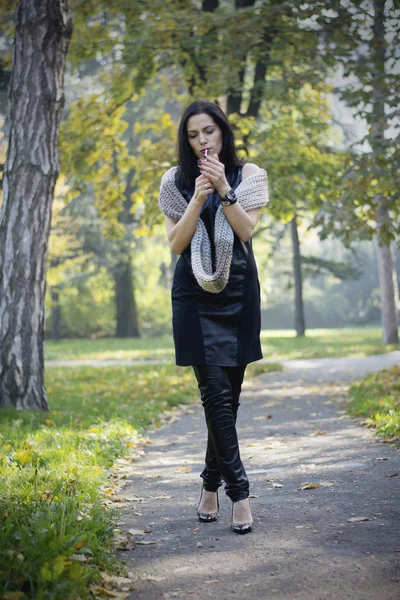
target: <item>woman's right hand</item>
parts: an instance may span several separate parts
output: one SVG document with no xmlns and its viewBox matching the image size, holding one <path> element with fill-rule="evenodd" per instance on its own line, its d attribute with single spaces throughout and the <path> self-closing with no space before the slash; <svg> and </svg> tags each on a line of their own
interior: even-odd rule
<svg viewBox="0 0 400 600">
<path fill-rule="evenodd" d="M 214 191 L 214 187 L 206 175 L 202 174 L 196 178 L 195 183 L 195 190 L 193 198 L 198 202 L 202 204 L 207 200 L 208 195 Z"/>
</svg>

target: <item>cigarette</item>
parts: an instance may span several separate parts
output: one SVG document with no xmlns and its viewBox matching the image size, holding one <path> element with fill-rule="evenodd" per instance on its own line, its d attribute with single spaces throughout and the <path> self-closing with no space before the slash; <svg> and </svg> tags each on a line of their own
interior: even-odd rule
<svg viewBox="0 0 400 600">
<path fill-rule="evenodd" d="M 204 156 L 207 157 L 208 150 L 207 147 L 204 151 Z"/>
</svg>

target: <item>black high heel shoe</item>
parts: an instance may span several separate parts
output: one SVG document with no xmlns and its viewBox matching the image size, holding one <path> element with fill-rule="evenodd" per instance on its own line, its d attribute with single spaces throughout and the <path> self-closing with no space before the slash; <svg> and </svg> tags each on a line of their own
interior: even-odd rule
<svg viewBox="0 0 400 600">
<path fill-rule="evenodd" d="M 217 511 L 211 512 L 200 512 L 199 513 L 198 508 L 200 505 L 204 489 L 203 487 L 202 489 L 200 499 L 196 510 L 198 517 L 199 521 L 202 522 L 208 523 L 209 522 L 213 522 L 217 520 L 219 515 L 219 507 L 218 490 L 216 491 L 217 497 Z"/>
<path fill-rule="evenodd" d="M 244 534 L 248 533 L 252 531 L 252 527 L 253 521 L 249 522 L 241 523 L 235 523 L 233 519 L 233 516 L 234 502 L 232 502 L 231 521 L 230 525 L 232 530 L 236 533 L 240 534 Z M 250 505 L 250 498 L 248 498 L 249 502 Z"/>
</svg>

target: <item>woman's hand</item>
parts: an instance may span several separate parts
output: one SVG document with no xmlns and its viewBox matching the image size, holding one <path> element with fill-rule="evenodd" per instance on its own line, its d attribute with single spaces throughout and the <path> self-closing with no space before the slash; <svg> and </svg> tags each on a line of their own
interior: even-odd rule
<svg viewBox="0 0 400 600">
<path fill-rule="evenodd" d="M 225 196 L 230 187 L 227 181 L 225 173 L 225 168 L 224 164 L 219 161 L 217 154 L 213 156 L 208 156 L 198 161 L 199 167 L 202 174 L 206 175 L 209 180 L 218 191 L 221 197 Z"/>
<path fill-rule="evenodd" d="M 196 178 L 195 183 L 195 188 L 194 197 L 195 201 L 202 204 L 206 201 L 209 194 L 213 192 L 214 187 L 209 178 L 206 175 L 202 174 Z"/>
</svg>

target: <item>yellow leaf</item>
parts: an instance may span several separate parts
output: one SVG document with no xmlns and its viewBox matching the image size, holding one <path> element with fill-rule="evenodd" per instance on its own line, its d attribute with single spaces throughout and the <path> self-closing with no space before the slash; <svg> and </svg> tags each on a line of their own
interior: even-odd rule
<svg viewBox="0 0 400 600">
<path fill-rule="evenodd" d="M 174 471 L 176 472 L 180 472 L 187 473 L 191 472 L 192 469 L 187 467 L 180 467 L 182 468 L 178 468 Z"/>
<path fill-rule="evenodd" d="M 298 490 L 314 489 L 315 488 L 319 487 L 319 484 L 313 483 L 309 484 L 307 483 L 298 488 Z"/>
<path fill-rule="evenodd" d="M 75 544 L 74 545 L 74 549 L 77 550 L 78 550 L 84 546 L 84 542 L 82 541 L 80 541 Z"/>
</svg>

